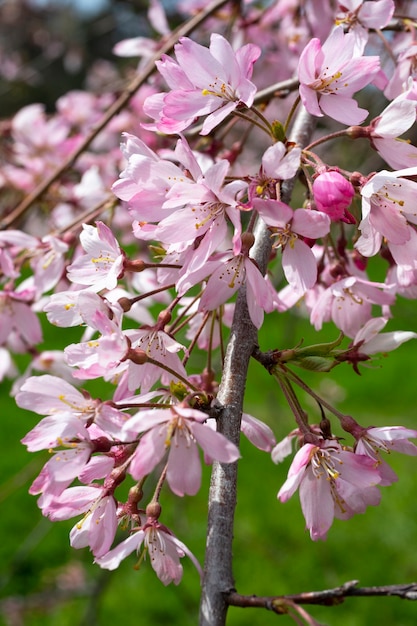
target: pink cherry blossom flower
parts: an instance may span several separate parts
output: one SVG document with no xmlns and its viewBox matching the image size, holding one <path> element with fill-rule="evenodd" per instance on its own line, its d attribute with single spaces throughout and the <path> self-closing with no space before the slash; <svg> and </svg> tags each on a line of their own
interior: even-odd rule
<svg viewBox="0 0 417 626">
<path fill-rule="evenodd" d="M 408 82 L 410 77 L 414 82 L 416 75 L 417 42 L 416 44 L 411 36 L 405 40 L 403 48 L 397 58 L 394 72 L 384 91 L 384 95 L 390 100 L 392 100 L 404 92 L 407 88 Z"/>
<path fill-rule="evenodd" d="M 144 328 L 131 333 L 130 338 L 132 349 L 143 351 L 148 357 L 161 364 L 160 367 L 157 363 L 146 362 L 138 364 L 131 360 L 127 363 L 126 380 L 121 381 L 122 383 L 126 382 L 129 390 L 134 391 L 140 387 L 142 393 L 148 392 L 154 383 L 160 379 L 163 384 L 169 384 L 171 380 L 176 380 L 175 375 L 163 369 L 163 364 L 183 378 L 187 378 L 187 373 L 177 352 L 184 350 L 184 346 L 175 340 L 162 330 L 155 328 L 148 329 Z"/>
<path fill-rule="evenodd" d="M 417 338 L 417 333 L 409 331 L 395 331 L 384 333 L 379 332 L 386 326 L 388 319 L 380 317 L 378 318 L 373 318 L 366 323 L 358 332 L 353 339 L 353 346 L 358 346 L 359 351 L 369 355 L 374 354 L 379 352 L 384 353 L 394 350 L 403 343 L 413 338 Z"/>
<path fill-rule="evenodd" d="M 195 495 L 200 488 L 201 480 L 201 466 L 197 444 L 201 446 L 207 457 L 225 463 L 235 462 L 240 456 L 238 448 L 224 436 L 203 423 L 207 420 L 207 415 L 201 411 L 180 405 L 168 409 L 158 409 L 139 412 L 126 423 L 124 430 L 129 439 L 136 437 L 138 433 L 146 432 L 141 438 L 130 465 L 130 472 L 136 481 L 149 474 L 168 452 L 167 471 L 167 481 L 172 491 L 177 495 Z"/>
<path fill-rule="evenodd" d="M 163 207 L 168 208 L 175 207 L 180 205 L 184 206 L 160 221 L 155 231 L 155 238 L 167 244 L 175 244 L 183 242 L 191 243 L 207 234 L 210 245 L 204 245 L 205 254 L 201 256 L 201 241 L 195 253 L 199 255 L 198 265 L 202 265 L 211 253 L 224 242 L 228 233 L 227 225 L 230 221 L 234 227 L 233 242 L 239 238 L 241 233 L 240 212 L 238 208 L 238 199 L 242 191 L 246 189 L 246 183 L 237 180 L 224 185 L 224 180 L 230 167 L 229 161 L 221 160 L 211 166 L 199 176 L 196 182 L 189 180 L 179 181 L 174 184 L 168 192 Z M 190 262 L 197 268 L 196 254 Z"/>
<path fill-rule="evenodd" d="M 368 505 L 378 505 L 380 500 L 380 491 L 374 486 L 381 482 L 381 477 L 375 466 L 375 461 L 367 456 L 345 450 L 335 441 L 324 441 L 320 445 L 306 444 L 296 453 L 288 473 L 288 477 L 277 496 L 281 502 L 286 502 L 295 492 L 299 488 L 301 506 L 312 540 L 325 539 L 335 517 L 342 519 L 348 519 L 357 513 L 363 513 Z"/>
<path fill-rule="evenodd" d="M 332 321 L 347 337 L 354 337 L 359 331 L 372 317 L 372 305 L 377 304 L 381 306 L 394 304 L 395 296 L 384 283 L 376 283 L 354 276 L 348 276 L 337 281 L 319 293 L 311 309 L 310 320 L 316 330 L 320 330 L 324 321 Z"/>
<path fill-rule="evenodd" d="M 103 222 L 97 221 L 96 227 L 86 224 L 83 225 L 83 230 L 80 236 L 80 242 L 86 253 L 78 257 L 68 268 L 67 274 L 69 279 L 74 283 L 91 286 L 97 291 L 104 289 L 112 289 L 117 286 L 118 278 L 123 274 L 124 255 L 118 243 L 111 230 Z"/>
<path fill-rule="evenodd" d="M 257 210 L 265 222 L 270 226 L 275 240 L 274 245 L 282 248 L 282 265 L 285 276 L 290 285 L 300 296 L 313 286 L 317 279 L 317 266 L 315 257 L 310 247 L 302 238 L 314 239 L 327 235 L 330 230 L 330 218 L 326 213 L 304 209 L 298 209 L 294 211 L 287 205 L 281 202 L 274 200 L 255 199 L 252 206 Z"/>
<path fill-rule="evenodd" d="M 67 420 L 65 435 L 68 441 L 72 430 L 72 440 L 67 443 L 61 442 L 57 439 L 57 444 L 62 446 L 43 467 L 39 475 L 34 481 L 29 489 L 29 493 L 33 495 L 42 493 L 42 507 L 44 508 L 50 501 L 61 494 L 79 474 L 88 462 L 94 449 L 87 430 L 79 422 L 75 417 L 71 421 Z"/>
<path fill-rule="evenodd" d="M 70 545 L 77 550 L 88 546 L 96 559 L 106 554 L 112 545 L 116 532 L 118 524 L 116 502 L 112 495 L 105 495 L 95 500 L 82 520 L 75 525 L 70 532 Z"/>
<path fill-rule="evenodd" d="M 157 94 L 148 98 L 144 105 L 145 112 L 155 119 L 155 124 L 144 126 L 169 134 L 182 131 L 190 125 L 197 116 L 208 115 L 204 122 L 201 134 L 207 134 L 241 104 L 251 108 L 256 90 L 255 85 L 250 81 L 254 64 L 261 52 L 257 46 L 248 44 L 234 52 L 227 40 L 219 34 L 211 34 L 209 49 L 194 42 L 190 39 L 183 37 L 175 47 L 176 62 L 165 55 L 156 65 L 171 89 L 167 94 Z"/>
<path fill-rule="evenodd" d="M 124 141 L 121 146 L 121 150 L 127 161 L 125 169 L 121 172 L 118 180 L 113 184 L 112 189 L 117 196 L 128 203 L 129 210 L 134 218 L 140 222 L 157 222 L 170 214 L 173 209 L 169 210 L 163 207 L 167 193 L 175 183 L 188 180 L 183 169 L 168 159 L 163 159 L 154 152 L 142 141 L 133 135 L 123 133 Z M 196 174 L 201 175 L 201 170 L 192 154 L 191 150 L 185 140 L 179 140 L 175 154 L 181 153 L 180 163 L 185 165 L 191 174 Z M 178 146 L 181 141 L 182 146 Z M 177 202 L 175 208 L 179 206 Z"/>
<path fill-rule="evenodd" d="M 382 478 L 380 485 L 382 486 L 389 485 L 398 480 L 397 475 L 381 456 L 382 452 L 389 453 L 394 451 L 413 456 L 417 456 L 417 446 L 408 440 L 411 438 L 417 438 L 417 431 L 399 426 L 391 427 L 373 427 L 358 429 L 358 433 L 352 432 L 357 438 L 355 453 L 362 455 L 367 455 L 377 463 L 378 470 Z"/>
<path fill-rule="evenodd" d="M 366 42 L 368 39 L 368 29 L 381 29 L 385 27 L 391 19 L 395 8 L 395 4 L 393 0 L 378 0 L 374 1 L 350 0 L 344 0 L 338 4 L 341 10 L 336 19 L 337 24 L 342 23 L 348 25 L 360 42 Z"/>
<path fill-rule="evenodd" d="M 36 345 L 42 341 L 42 329 L 38 318 L 31 306 L 35 297 L 35 289 L 24 281 L 16 290 L 5 288 L 0 294 L 0 344 L 6 343 L 14 331 L 22 342 L 21 352 L 25 349 L 24 347 Z"/>
<path fill-rule="evenodd" d="M 356 219 L 346 210 L 350 205 L 355 194 L 355 191 L 352 184 L 343 176 L 339 172 L 330 170 L 320 174 L 313 180 L 313 188 L 314 200 L 318 210 L 327 214 L 332 221 L 341 221 L 347 223 L 354 223 Z"/>
<path fill-rule="evenodd" d="M 16 396 L 16 402 L 19 407 L 49 416 L 43 420 L 25 436 L 22 442 L 26 444 L 31 451 L 54 447 L 58 438 L 65 442 L 69 442 L 71 438 L 67 432 L 67 423 L 72 424 L 72 417 L 76 418 L 81 428 L 94 422 L 98 427 L 116 437 L 128 417 L 109 403 L 94 399 L 85 391 L 81 392 L 68 382 L 61 378 L 47 374 L 42 376 L 34 376 L 26 379 Z"/>
<path fill-rule="evenodd" d="M 295 176 L 300 165 L 301 149 L 296 146 L 289 148 L 282 142 L 279 141 L 267 148 L 262 157 L 260 171 L 258 175 L 253 177 L 249 189 L 249 201 L 248 205 L 251 206 L 252 199 L 257 196 L 264 197 L 275 197 L 276 191 L 276 185 L 278 181 L 290 179 Z"/>
<path fill-rule="evenodd" d="M 393 169 L 400 169 L 414 166 L 417 162 L 417 148 L 408 141 L 399 139 L 399 137 L 412 127 L 416 120 L 416 102 L 409 97 L 412 92 L 411 87 L 409 90 L 400 94 L 366 127 L 360 127 L 354 126 L 348 129 L 348 134 L 353 137 L 367 137 L 371 145 Z"/>
<path fill-rule="evenodd" d="M 362 200 L 362 220 L 359 226 L 361 234 L 355 246 L 363 256 L 367 257 L 376 255 L 384 239 L 394 259 L 398 264 L 417 270 L 416 252 L 417 248 L 417 238 L 414 228 L 408 224 L 417 224 L 415 208 L 415 199 L 417 191 L 417 183 L 402 177 L 417 173 L 417 168 L 413 167 L 395 172 L 381 171 L 371 177 L 361 190 Z"/>
<path fill-rule="evenodd" d="M 183 276 L 192 282 L 186 283 L 189 289 L 193 281 L 198 282 L 208 274 L 211 274 L 200 300 L 199 309 L 203 311 L 210 311 L 216 309 L 234 295 L 241 285 L 246 284 L 246 293 L 249 312 L 253 324 L 258 328 L 262 325 L 264 312 L 271 312 L 274 307 L 274 301 L 272 295 L 272 289 L 267 277 L 263 276 L 253 260 L 247 254 L 241 253 L 236 255 L 224 254 L 221 259 L 209 261 L 194 275 Z"/>
<path fill-rule="evenodd" d="M 344 124 L 359 124 L 364 120 L 368 113 L 365 109 L 360 109 L 357 103 L 352 97 L 354 93 L 369 84 L 374 78 L 379 70 L 379 56 L 362 57 L 356 45 L 355 36 L 351 33 L 344 34 L 342 25 L 334 29 L 323 45 L 315 38 L 311 39 L 301 54 L 298 69 L 298 75 L 300 83 L 300 96 L 304 105 L 309 113 L 320 117 L 324 114 Z"/>
<path fill-rule="evenodd" d="M 247 438 L 254 446 L 263 451 L 270 452 L 276 444 L 276 439 L 270 427 L 260 420 L 246 413 L 242 413 L 241 430 Z"/>
<path fill-rule="evenodd" d="M 73 527 L 70 533 L 70 544 L 77 549 L 89 546 L 94 555 L 98 557 L 107 553 L 114 539 L 118 524 L 116 502 L 112 494 L 109 494 L 107 489 L 98 485 L 70 487 L 54 498 L 47 500 L 42 495 L 38 502 L 44 515 L 53 521 L 66 520 L 84 513 L 84 517 Z"/>
<path fill-rule="evenodd" d="M 152 566 L 161 582 L 166 585 L 172 582 L 178 586 L 183 574 L 183 570 L 180 559 L 187 555 L 196 567 L 201 578 L 202 571 L 198 561 L 185 545 L 165 526 L 160 523 L 156 518 L 149 517 L 143 527 L 136 530 L 125 540 L 106 554 L 95 560 L 102 568 L 112 570 L 116 569 L 122 560 L 135 551 L 138 553 L 143 544 L 144 546 L 144 555 L 148 554 Z"/>
</svg>

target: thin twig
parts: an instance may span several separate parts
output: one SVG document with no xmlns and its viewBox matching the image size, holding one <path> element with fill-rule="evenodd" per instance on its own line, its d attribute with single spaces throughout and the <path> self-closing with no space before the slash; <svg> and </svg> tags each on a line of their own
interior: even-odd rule
<svg viewBox="0 0 417 626">
<path fill-rule="evenodd" d="M 290 606 L 293 604 L 302 604 L 332 606 L 342 603 L 348 597 L 370 597 L 374 596 L 383 597 L 387 597 L 396 596 L 402 599 L 413 601 L 417 601 L 417 583 L 412 583 L 370 587 L 357 587 L 359 581 L 349 581 L 338 587 L 320 591 L 304 592 L 299 594 L 295 594 L 278 596 L 246 596 L 232 591 L 227 597 L 227 603 L 232 606 L 236 606 L 244 608 L 264 608 L 280 614 L 286 613 L 286 606 Z"/>
</svg>

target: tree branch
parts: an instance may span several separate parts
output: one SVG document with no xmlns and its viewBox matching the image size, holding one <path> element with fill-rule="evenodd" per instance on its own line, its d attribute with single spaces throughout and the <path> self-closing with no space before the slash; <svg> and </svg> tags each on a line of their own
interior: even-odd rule
<svg viewBox="0 0 417 626">
<path fill-rule="evenodd" d="M 221 626 L 225 624 L 228 605 L 228 596 L 234 588 L 234 582 L 232 570 L 232 548 L 234 513 L 236 504 L 237 474 L 237 463 L 225 464 L 214 462 L 210 488 L 206 555 L 200 613 L 200 626 Z M 246 298 L 246 291 L 244 285 L 239 291 L 236 303 L 234 318 L 224 363 L 222 378 L 217 399 L 222 407 L 217 422 L 217 429 L 237 445 L 239 444 L 243 400 L 250 357 L 257 342 L 257 331 L 249 316 Z M 265 273 L 271 250 L 271 239 L 267 226 L 260 220 L 255 231 L 255 243 L 251 252 L 262 273 Z M 304 147 L 310 139 L 315 123 L 305 110 L 301 109 L 289 139 Z M 284 183 L 282 194 L 283 201 L 289 202 L 295 180 Z"/>
<path fill-rule="evenodd" d="M 296 604 L 302 604 L 332 606 L 342 603 L 348 597 L 396 596 L 406 600 L 417 601 L 417 583 L 400 584 L 375 587 L 357 587 L 359 581 L 349 581 L 336 588 L 319 591 L 305 592 L 298 594 L 265 597 L 255 596 L 248 596 L 242 595 L 236 592 L 232 592 L 227 596 L 226 600 L 229 605 L 245 608 L 264 608 L 272 611 L 278 614 L 285 614 L 288 608 Z"/>
</svg>

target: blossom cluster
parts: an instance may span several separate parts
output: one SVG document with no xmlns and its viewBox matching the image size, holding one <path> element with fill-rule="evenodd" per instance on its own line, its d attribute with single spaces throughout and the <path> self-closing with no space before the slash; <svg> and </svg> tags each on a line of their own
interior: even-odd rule
<svg viewBox="0 0 417 626">
<path fill-rule="evenodd" d="M 299 489 L 300 500 L 307 527 L 313 540 L 325 539 L 334 518 L 349 519 L 355 514 L 364 513 L 367 507 L 379 505 L 381 496 L 378 486 L 390 485 L 398 479 L 395 473 L 385 461 L 381 453 L 395 451 L 417 456 L 417 446 L 408 439 L 417 437 L 417 430 L 400 427 L 379 427 L 362 428 L 351 418 L 346 417 L 347 426 L 357 438 L 353 449 L 342 445 L 335 439 L 318 438 L 314 443 L 304 443 L 297 452 L 290 467 L 286 481 L 278 492 L 278 497 L 281 502 L 285 502 Z M 272 452 L 272 458 L 277 462 L 282 461 L 291 439 L 299 434 L 296 430 L 285 442 L 279 442 Z"/>
<path fill-rule="evenodd" d="M 295 26 L 298 3 L 274 3 L 265 11 L 249 5 L 237 20 L 240 36 L 227 37 L 227 13 L 213 19 L 219 32 L 202 28 L 208 46 L 184 36 L 175 43 L 172 54 L 160 54 L 152 79 L 143 84 L 122 113 L 117 114 L 72 167 L 71 174 L 52 181 L 44 201 L 50 210 L 46 219 L 40 207 L 18 228 L 23 213 L 3 215 L 6 228 L 0 232 L 0 377 L 17 377 L 13 388 L 18 406 L 43 416 L 23 440 L 29 451 L 49 450 L 53 453 L 30 488 L 44 515 L 56 521 L 80 516 L 69 535 L 73 548 L 89 547 L 98 565 L 113 570 L 130 552 L 144 550 L 162 583 L 179 583 L 183 572 L 179 559 L 188 554 L 201 574 L 201 568 L 184 543 L 161 521 L 161 489 L 166 484 L 175 496 L 196 495 L 201 483 L 200 447 L 206 463 L 235 463 L 241 455 L 237 446 L 216 430 L 217 394 L 224 350 L 225 335 L 232 322 L 238 290 L 245 295 L 249 317 L 256 330 L 262 327 L 265 314 L 277 315 L 296 307 L 304 312 L 316 330 L 331 320 L 351 344 L 276 352 L 270 369 L 283 381 L 292 362 L 324 371 L 347 362 L 354 366 L 417 336 L 413 331 L 382 332 L 392 315 L 391 308 L 398 297 L 417 298 L 417 182 L 417 147 L 400 139 L 416 122 L 417 90 L 414 58 L 409 53 L 412 36 L 405 19 L 385 44 L 392 49 L 390 64 L 380 50 L 374 30 L 383 31 L 394 15 L 394 1 L 346 1 L 336 9 L 328 2 L 319 21 L 310 0 L 303 11 L 310 19 Z M 346 519 L 380 502 L 379 486 L 389 484 L 395 477 L 380 457 L 380 448 L 415 454 L 417 448 L 408 441 L 417 431 L 403 428 L 349 428 L 357 441 L 353 448 L 340 445 L 337 438 L 304 425 L 303 441 L 278 496 L 283 503 L 299 488 L 302 507 L 312 539 L 325 538 L 334 517 Z M 16 197 L 31 191 L 71 155 L 116 96 L 76 92 L 59 99 L 56 113 L 48 116 L 40 104 L 23 108 L 11 121 L 12 159 L 0 171 L 0 186 Z M 380 159 L 381 169 L 370 172 L 359 158 L 352 168 L 325 162 L 315 146 L 340 137 L 366 142 L 369 153 Z M 244 413 L 241 430 L 258 449 L 280 456 L 271 427 Z M 59 328 L 81 329 L 78 342 L 66 343 L 63 350 L 42 350 L 40 315 Z M 288 138 L 297 106 L 323 123 L 308 145 Z M 355 95 L 368 88 L 390 102 L 364 126 L 369 110 L 360 107 Z M 159 46 L 142 38 L 119 43 L 115 54 L 152 57 Z M 156 30 L 166 37 L 170 32 L 162 6 L 153 1 L 150 18 Z M 103 401 L 76 387 L 98 379 L 109 396 Z M 271 259 L 266 272 L 255 252 L 265 231 Z M 26 371 L 17 373 L 12 355 L 26 352 L 32 357 Z M 368 269 L 373 257 L 386 260 L 378 281 Z M 127 540 L 112 548 L 118 526 L 130 530 Z M 117 488 L 127 480 L 131 487 L 124 501 Z M 298 184 L 294 202 L 288 194 L 289 181 Z M 306 417 L 294 410 L 298 428 Z M 204 358 L 192 363 L 198 349 Z"/>
</svg>

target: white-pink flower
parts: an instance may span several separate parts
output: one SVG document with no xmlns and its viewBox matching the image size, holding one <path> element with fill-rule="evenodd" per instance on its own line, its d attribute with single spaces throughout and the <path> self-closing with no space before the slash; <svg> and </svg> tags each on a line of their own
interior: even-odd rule
<svg viewBox="0 0 417 626">
<path fill-rule="evenodd" d="M 180 559 L 187 555 L 196 567 L 201 577 L 202 571 L 198 561 L 185 545 L 165 526 L 160 523 L 157 519 L 150 517 L 142 527 L 136 530 L 125 540 L 109 552 L 95 560 L 102 568 L 110 570 L 116 569 L 122 560 L 135 551 L 138 553 L 143 544 L 145 554 L 149 555 L 151 564 L 161 582 L 166 585 L 172 582 L 178 586 L 183 574 L 183 570 Z"/>
<path fill-rule="evenodd" d="M 287 204 L 274 200 L 254 199 L 253 206 L 272 230 L 274 239 L 274 246 L 282 248 L 282 264 L 285 277 L 293 289 L 301 296 L 317 282 L 317 265 L 315 257 L 310 247 L 302 238 L 315 239 L 327 235 L 330 230 L 330 219 L 328 215 L 320 211 L 302 209 L 292 210 Z"/>
<path fill-rule="evenodd" d="M 380 501 L 380 491 L 374 486 L 381 482 L 381 477 L 375 465 L 375 461 L 367 456 L 354 453 L 343 449 L 336 441 L 322 441 L 320 446 L 312 444 L 304 444 L 296 454 L 289 470 L 287 479 L 276 497 L 282 502 L 286 502 L 295 492 L 299 488 L 300 500 L 307 527 L 313 540 L 325 539 L 335 517 L 341 519 L 348 519 L 357 513 L 363 513 L 368 505 L 378 505 Z"/>
<path fill-rule="evenodd" d="M 201 480 L 201 466 L 198 448 L 199 444 L 207 457 L 225 463 L 235 462 L 240 456 L 238 448 L 222 434 L 213 430 L 203 423 L 207 420 L 207 415 L 201 411 L 180 405 L 166 409 L 157 409 L 139 412 L 128 421 L 124 428 L 125 433 L 130 440 L 140 433 L 145 433 L 141 438 L 131 462 L 129 470 L 135 480 L 139 480 L 150 473 L 168 452 L 167 481 L 172 491 L 177 495 L 195 495 L 200 488 Z"/>
<path fill-rule="evenodd" d="M 74 283 L 91 286 L 95 291 L 99 291 L 103 289 L 114 289 L 117 285 L 118 279 L 123 272 L 124 256 L 116 239 L 109 227 L 99 220 L 95 227 L 87 224 L 83 224 L 83 230 L 80 236 L 80 241 L 85 253 L 77 258 L 68 268 L 67 273 L 69 279 Z"/>
<path fill-rule="evenodd" d="M 374 79 L 379 70 L 379 57 L 375 56 L 363 57 L 356 44 L 355 36 L 351 33 L 345 34 L 342 25 L 334 29 L 322 46 L 320 40 L 315 38 L 311 39 L 301 54 L 298 69 L 298 75 L 300 83 L 299 93 L 303 103 L 309 113 L 320 117 L 324 114 L 344 124 L 360 124 L 368 114 L 367 110 L 359 108 L 357 102 L 352 98 L 353 94 L 367 85 Z"/>
<path fill-rule="evenodd" d="M 382 171 L 371 177 L 361 190 L 362 200 L 362 220 L 359 226 L 361 234 L 355 246 L 362 255 L 368 257 L 377 254 L 384 239 L 397 265 L 411 269 L 417 269 L 417 236 L 414 228 L 410 224 L 416 225 L 417 221 L 415 206 L 415 200 L 417 192 L 417 183 L 403 177 L 414 175 L 417 171 L 417 166 L 394 172 Z"/>
<path fill-rule="evenodd" d="M 172 90 L 166 94 L 157 94 L 145 100 L 144 109 L 147 114 L 155 119 L 155 123 L 144 126 L 168 134 L 179 132 L 188 127 L 198 116 L 207 115 L 201 134 L 207 134 L 241 104 L 251 108 L 256 90 L 255 85 L 250 81 L 254 64 L 262 51 L 254 44 L 247 44 L 235 52 L 228 41 L 221 35 L 212 33 L 209 49 L 183 36 L 175 46 L 176 62 L 164 54 L 156 66 Z"/>
<path fill-rule="evenodd" d="M 411 438 L 417 438 L 417 431 L 400 426 L 393 426 L 391 427 L 372 427 L 360 429 L 360 432 L 356 433 L 357 441 L 355 452 L 361 455 L 366 455 L 375 461 L 382 479 L 380 485 L 382 486 L 389 485 L 398 480 L 397 476 L 390 466 L 382 459 L 381 452 L 389 453 L 394 451 L 413 456 L 417 456 L 417 446 L 408 440 Z"/>
<path fill-rule="evenodd" d="M 371 355 L 379 352 L 384 353 L 394 350 L 403 343 L 413 338 L 417 338 L 417 333 L 410 331 L 393 331 L 385 333 L 379 333 L 387 325 L 388 319 L 381 317 L 370 319 L 358 332 L 353 339 L 353 346 L 357 346 L 360 353 Z"/>
</svg>

